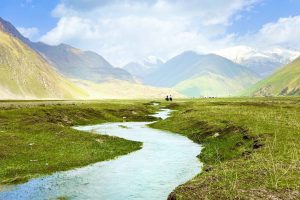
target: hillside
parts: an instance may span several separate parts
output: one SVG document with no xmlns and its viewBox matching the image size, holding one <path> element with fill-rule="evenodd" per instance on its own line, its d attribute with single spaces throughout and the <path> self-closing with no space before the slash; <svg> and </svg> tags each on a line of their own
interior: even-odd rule
<svg viewBox="0 0 300 200">
<path fill-rule="evenodd" d="M 60 75 L 37 53 L 28 47 L 28 46 L 18 39 L 4 32 L 0 28 L 0 91 L 1 99 L 34 99 L 38 98 L 57 99 L 83 98 L 86 94 L 72 83 Z"/>
<path fill-rule="evenodd" d="M 40 42 L 36 43 L 31 42 L 30 45 L 33 49 L 37 50 L 40 53 L 54 66 L 63 74 L 68 77 L 75 78 L 97 82 L 103 82 L 111 80 L 123 80 L 133 82 L 133 78 L 131 74 L 124 70 L 120 68 L 115 68 L 107 61 L 101 56 L 91 51 L 84 51 L 65 44 L 61 44 L 57 46 L 53 46 L 45 44 Z"/>
<path fill-rule="evenodd" d="M 269 77 L 261 81 L 251 88 L 245 92 L 244 93 L 245 95 L 262 96 L 275 96 L 284 95 L 293 96 L 300 95 L 300 57 L 299 57 L 291 63 L 285 66 L 281 69 L 279 70 Z"/>
<path fill-rule="evenodd" d="M 205 55 L 200 55 L 194 52 L 189 51 L 181 54 L 173 58 L 167 62 L 161 67 L 153 73 L 147 76 L 145 82 L 150 85 L 162 87 L 172 87 L 182 94 L 192 97 L 207 96 L 225 96 L 234 95 L 255 83 L 259 80 L 259 76 L 248 69 L 225 58 L 213 54 Z"/>
<path fill-rule="evenodd" d="M 84 51 L 65 44 L 61 44 L 56 46 L 49 45 L 41 42 L 32 42 L 28 39 L 23 36 L 11 23 L 1 18 L 0 19 L 0 26 L 1 30 L 19 39 L 42 55 L 48 62 L 56 68 L 59 72 L 68 77 L 80 79 L 88 80 L 96 82 L 103 82 L 109 80 L 122 80 L 129 81 L 133 82 L 134 80 L 131 74 L 124 70 L 120 68 L 115 68 L 107 61 L 103 57 L 96 53 L 91 51 Z"/>
</svg>

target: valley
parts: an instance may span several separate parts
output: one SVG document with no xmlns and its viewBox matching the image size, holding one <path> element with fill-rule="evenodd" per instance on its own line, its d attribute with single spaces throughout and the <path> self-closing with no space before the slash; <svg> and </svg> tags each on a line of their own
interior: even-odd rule
<svg viewBox="0 0 300 200">
<path fill-rule="evenodd" d="M 59 0 L 47 1 L 25 0 L 2 0 L 0 9 L 0 200 L 156 200 L 300 200 L 300 46 L 300 1 L 236 0 L 215 1 L 127 0 L 106 1 L 84 0 Z"/>
<path fill-rule="evenodd" d="M 157 121 L 149 126 L 153 128 L 171 131 L 182 135 L 204 146 L 202 153 L 198 148 L 199 160 L 204 163 L 202 172 L 190 181 L 178 187 L 169 195 L 169 199 L 213 199 L 252 198 L 257 199 L 271 197 L 286 199 L 296 199 L 300 197 L 298 180 L 299 174 L 299 151 L 297 147 L 299 128 L 299 98 L 257 98 L 253 99 L 241 98 L 233 98 L 229 99 L 178 99 L 175 103 L 157 102 L 159 106 L 154 106 L 153 102 L 145 101 L 87 101 L 69 101 L 1 102 L 1 166 L 1 185 L 13 184 L 26 182 L 31 179 L 60 171 L 64 171 L 120 156 L 144 148 L 142 143 L 130 141 L 114 137 L 84 132 L 72 129 L 71 127 L 81 125 L 89 125 L 110 122 L 115 122 L 128 121 L 152 121 L 156 119 L 150 115 L 162 107 L 170 108 L 174 111 L 169 118 Z M 66 197 L 74 193 L 64 193 Z"/>
</svg>

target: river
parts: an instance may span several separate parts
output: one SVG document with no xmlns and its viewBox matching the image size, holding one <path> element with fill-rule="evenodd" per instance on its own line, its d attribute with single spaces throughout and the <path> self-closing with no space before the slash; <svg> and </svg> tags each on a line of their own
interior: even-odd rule
<svg viewBox="0 0 300 200">
<path fill-rule="evenodd" d="M 11 186 L 0 193 L 0 199 L 10 200 L 31 200 L 56 199 L 60 197 L 77 200 L 135 200 L 165 200 L 173 189 L 191 179 L 200 172 L 202 165 L 196 157 L 201 150 L 201 146 L 181 135 L 150 128 L 147 125 L 153 122 L 122 122 L 118 123 L 110 123 L 88 126 L 73 127 L 78 130 L 120 137 L 130 140 L 143 142 L 143 148 L 137 151 L 124 156 L 121 156 L 113 160 L 101 162 L 77 169 L 63 172 L 58 172 L 49 176 L 33 179 L 26 183 L 14 186 Z M 167 109 L 163 109 L 154 116 L 164 119 L 168 117 L 171 111 Z"/>
</svg>

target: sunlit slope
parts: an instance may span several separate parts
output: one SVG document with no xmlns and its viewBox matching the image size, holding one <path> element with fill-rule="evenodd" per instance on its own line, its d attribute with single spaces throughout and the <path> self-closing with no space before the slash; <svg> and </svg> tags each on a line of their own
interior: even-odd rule
<svg viewBox="0 0 300 200">
<path fill-rule="evenodd" d="M 161 67 L 153 73 L 148 76 L 146 80 L 146 84 L 163 87 L 172 87 L 181 93 L 190 97 L 209 96 L 230 96 L 242 91 L 257 82 L 260 77 L 246 67 L 239 65 L 223 57 L 212 54 L 204 55 L 200 55 L 194 52 L 185 52 L 168 61 Z"/>
<path fill-rule="evenodd" d="M 300 58 L 297 58 L 296 60 L 282 68 L 269 77 L 261 81 L 247 91 L 244 92 L 245 95 L 262 96 L 277 96 L 281 95 L 294 96 L 300 95 Z"/>
<path fill-rule="evenodd" d="M 43 98 L 52 99 L 64 99 L 83 98 L 86 96 L 85 92 L 77 87 L 72 83 L 60 75 L 37 53 L 28 47 L 28 46 L 18 39 L 4 32 L 0 31 L 0 89 L 1 99 L 45 99 Z"/>
<path fill-rule="evenodd" d="M 256 79 L 252 79 L 246 76 L 242 77 L 238 77 L 234 79 L 232 78 L 228 78 L 228 77 L 213 73 L 205 73 L 207 74 L 199 75 L 194 78 L 183 81 L 178 84 L 174 87 L 175 90 L 190 97 L 207 96 L 222 97 L 236 95 L 238 91 L 242 91 L 248 85 L 241 84 L 246 82 L 248 82 L 247 83 L 256 81 Z M 245 79 L 250 79 L 246 81 Z"/>
<path fill-rule="evenodd" d="M 95 83 L 90 81 L 80 80 L 72 80 L 76 85 L 86 91 L 89 95 L 89 99 L 155 99 L 159 98 L 160 99 L 164 99 L 166 95 L 173 95 L 174 98 L 184 98 L 185 96 L 177 92 L 173 89 L 167 88 L 160 88 L 133 83 L 125 81 L 121 81 L 117 80 L 103 83 Z"/>
<path fill-rule="evenodd" d="M 122 80 L 132 82 L 134 82 L 132 75 L 123 69 L 114 67 L 107 61 L 101 56 L 91 51 L 84 51 L 65 44 L 61 44 L 57 46 L 51 46 L 40 42 L 36 43 L 30 42 L 29 45 L 34 49 L 43 55 L 59 72 L 68 77 L 79 79 L 87 80 L 95 82 L 103 82 L 113 80 Z"/>
</svg>

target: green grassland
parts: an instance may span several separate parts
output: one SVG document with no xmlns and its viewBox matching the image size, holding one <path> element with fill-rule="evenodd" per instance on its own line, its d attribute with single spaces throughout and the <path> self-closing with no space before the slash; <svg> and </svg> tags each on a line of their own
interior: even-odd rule
<svg viewBox="0 0 300 200">
<path fill-rule="evenodd" d="M 93 163 L 114 158 L 118 156 L 123 155 L 141 148 L 142 144 L 138 142 L 129 141 L 119 138 L 78 131 L 71 128 L 73 126 L 109 122 L 122 121 L 124 116 L 129 121 L 142 121 L 153 120 L 153 117 L 146 116 L 154 112 L 155 108 L 149 104 L 137 101 L 112 101 L 90 102 L 71 102 L 49 101 L 48 102 L 38 101 L 29 102 L 23 101 L 1 101 L 0 107 L 0 184 L 10 184 L 24 182 L 34 177 L 83 166 Z"/>
<path fill-rule="evenodd" d="M 300 94 L 300 87 L 299 89 L 300 81 L 300 76 L 299 78 L 300 70 L 300 58 L 296 59 L 296 60 L 281 68 L 269 77 L 259 82 L 245 91 L 242 95 L 264 96 L 276 96 L 280 95 L 285 96 L 299 96 Z"/>
<path fill-rule="evenodd" d="M 197 143 L 202 144 L 204 148 L 199 157 L 204 164 L 203 172 L 187 183 L 177 187 L 171 195 L 170 193 L 169 199 L 286 199 L 300 199 L 300 116 L 300 98 L 254 98 L 252 99 L 209 99 L 180 101 L 170 104 L 166 104 L 167 107 L 178 110 L 169 118 L 151 125 L 151 127 L 167 130 L 185 135 Z"/>
<path fill-rule="evenodd" d="M 300 199 L 300 139 L 300 98 L 264 98 L 240 99 L 236 98 L 220 99 L 203 99 L 177 100 L 171 104 L 163 101 L 161 105 L 175 110 L 170 118 L 156 122 L 151 127 L 170 131 L 184 135 L 203 146 L 202 154 L 199 153 L 199 158 L 204 164 L 203 172 L 188 182 L 178 187 L 170 194 L 169 199 L 281 199 Z M 71 126 L 120 121 L 125 117 L 129 121 L 144 121 L 155 119 L 146 115 L 156 111 L 155 107 L 145 101 L 120 101 L 73 101 L 35 101 L 31 102 L 9 101 L 0 102 L 1 107 L 0 118 L 0 184 L 8 184 L 22 182 L 34 177 L 59 171 L 66 170 L 117 157 L 141 148 L 141 143 L 129 141 L 123 139 L 78 131 L 71 128 Z"/>
</svg>

